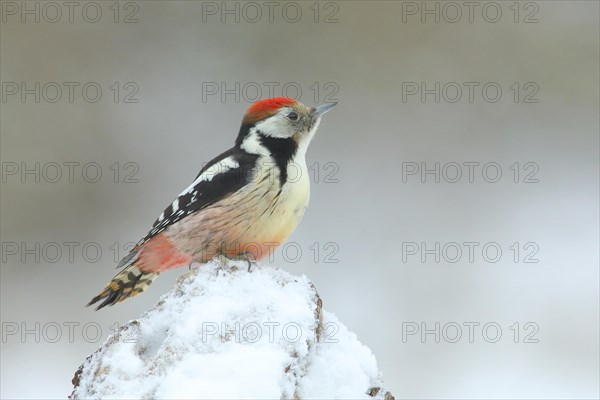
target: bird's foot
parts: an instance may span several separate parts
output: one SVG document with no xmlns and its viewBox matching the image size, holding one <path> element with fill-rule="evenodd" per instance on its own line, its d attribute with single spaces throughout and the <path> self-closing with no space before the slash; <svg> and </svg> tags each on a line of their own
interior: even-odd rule
<svg viewBox="0 0 600 400">
<path fill-rule="evenodd" d="M 228 260 L 235 261 L 246 261 L 248 264 L 248 272 L 251 272 L 252 267 L 256 265 L 257 264 L 257 260 L 255 254 L 251 251 L 246 251 L 234 256 L 222 253 L 219 255 Z"/>
</svg>

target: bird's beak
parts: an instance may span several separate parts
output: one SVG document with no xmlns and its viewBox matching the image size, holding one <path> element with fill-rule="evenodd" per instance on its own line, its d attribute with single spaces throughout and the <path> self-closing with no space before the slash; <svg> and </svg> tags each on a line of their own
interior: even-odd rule
<svg viewBox="0 0 600 400">
<path fill-rule="evenodd" d="M 316 118 L 327 112 L 338 104 L 339 103 L 335 102 L 333 103 L 326 103 L 312 108 L 311 111 L 313 118 Z"/>
</svg>

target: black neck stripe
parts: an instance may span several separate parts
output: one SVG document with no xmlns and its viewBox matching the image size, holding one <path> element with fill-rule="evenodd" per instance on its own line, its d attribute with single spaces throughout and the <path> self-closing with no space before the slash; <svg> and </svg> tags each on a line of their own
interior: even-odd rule
<svg viewBox="0 0 600 400">
<path fill-rule="evenodd" d="M 278 138 L 265 135 L 259 131 L 257 132 L 260 142 L 264 147 L 268 149 L 271 155 L 275 161 L 280 171 L 280 181 L 281 187 L 287 180 L 287 165 L 294 157 L 297 151 L 297 144 L 295 140 L 291 138 Z"/>
</svg>

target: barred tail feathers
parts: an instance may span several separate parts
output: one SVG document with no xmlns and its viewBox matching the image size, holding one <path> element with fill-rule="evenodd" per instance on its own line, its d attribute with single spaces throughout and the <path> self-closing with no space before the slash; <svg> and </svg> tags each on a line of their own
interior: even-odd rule
<svg viewBox="0 0 600 400">
<path fill-rule="evenodd" d="M 145 291 L 148 287 L 158 276 L 160 272 L 145 272 L 140 270 L 134 262 L 119 272 L 105 288 L 86 305 L 90 306 L 102 300 L 104 300 L 95 308 L 98 310 L 108 305 L 113 305 L 135 296 Z"/>
<path fill-rule="evenodd" d="M 103 300 L 96 309 L 100 309 L 108 305 L 113 305 L 143 292 L 158 276 L 163 271 L 189 264 L 193 261 L 192 257 L 179 251 L 171 240 L 160 233 L 137 246 L 125 257 L 119 263 L 117 267 L 123 268 L 103 290 L 87 304 L 89 306 Z"/>
</svg>

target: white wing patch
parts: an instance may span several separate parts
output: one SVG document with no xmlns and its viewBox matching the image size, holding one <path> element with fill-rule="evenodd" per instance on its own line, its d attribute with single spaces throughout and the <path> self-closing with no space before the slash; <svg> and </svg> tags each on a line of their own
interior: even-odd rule
<svg viewBox="0 0 600 400">
<path fill-rule="evenodd" d="M 182 192 L 178 195 L 181 196 L 190 193 L 196 185 L 204 181 L 212 181 L 213 178 L 218 175 L 226 172 L 232 169 L 239 168 L 239 163 L 230 156 L 218 162 L 208 168 L 200 175 Z"/>
</svg>

